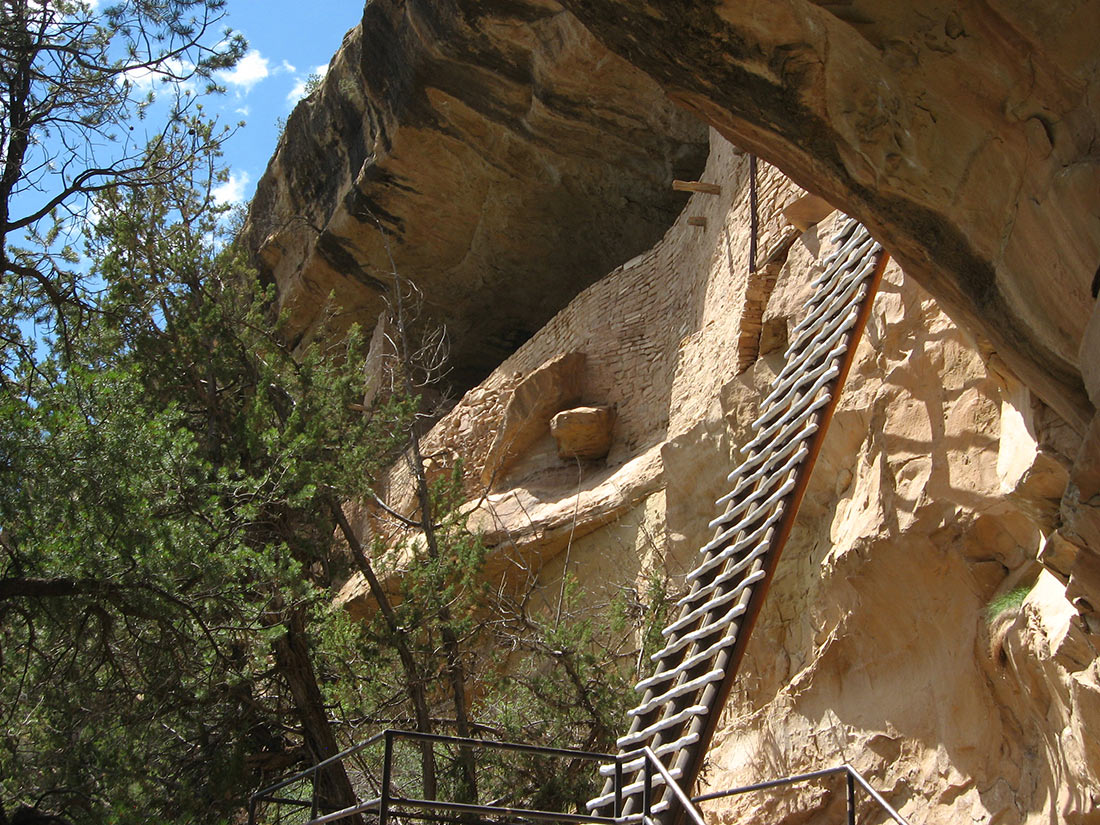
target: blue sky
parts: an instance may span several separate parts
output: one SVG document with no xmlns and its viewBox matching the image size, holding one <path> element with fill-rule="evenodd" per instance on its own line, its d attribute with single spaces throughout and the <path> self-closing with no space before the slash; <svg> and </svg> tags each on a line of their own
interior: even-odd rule
<svg viewBox="0 0 1100 825">
<path fill-rule="evenodd" d="M 274 151 L 279 133 L 278 120 L 287 116 L 302 93 L 304 81 L 312 73 L 323 74 L 346 32 L 360 20 L 365 0 L 229 0 L 226 24 L 249 40 L 249 52 L 232 72 L 219 78 L 227 88 L 227 94 L 206 100 L 207 111 L 216 112 L 222 122 L 231 124 L 242 120 L 246 123 L 226 146 L 225 159 L 232 177 L 218 190 L 222 199 L 231 202 L 247 202 Z"/>
<path fill-rule="evenodd" d="M 224 161 L 230 172 L 230 178 L 215 191 L 223 203 L 247 203 L 274 152 L 281 128 L 278 121 L 287 116 L 303 93 L 305 80 L 312 74 L 324 74 L 345 33 L 360 20 L 365 0 L 229 0 L 222 28 L 227 26 L 249 39 L 249 51 L 235 69 L 218 78 L 226 88 L 226 94 L 204 98 L 204 108 L 225 124 L 244 123 L 224 146 Z M 13 199 L 25 215 L 41 206 L 42 192 L 32 185 Z M 27 337 L 41 341 L 43 332 L 31 318 L 20 320 L 20 325 Z M 154 88 L 154 79 L 135 71 L 130 77 L 139 87 Z M 61 240 L 80 249 L 78 227 L 75 236 L 67 235 Z M 100 9 L 107 0 L 85 0 L 92 9 Z M 45 150 L 46 159 L 58 150 L 55 144 Z M 56 181 L 47 179 L 47 190 Z M 86 286 L 94 289 L 94 278 Z"/>
</svg>

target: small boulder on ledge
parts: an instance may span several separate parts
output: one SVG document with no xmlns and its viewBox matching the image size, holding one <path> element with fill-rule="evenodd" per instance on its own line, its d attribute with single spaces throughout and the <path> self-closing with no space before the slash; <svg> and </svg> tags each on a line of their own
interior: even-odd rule
<svg viewBox="0 0 1100 825">
<path fill-rule="evenodd" d="M 589 405 L 576 407 L 559 412 L 551 419 L 550 430 L 557 443 L 559 456 L 563 458 L 598 459 L 605 457 L 610 450 L 615 414 L 613 407 L 606 405 Z"/>
</svg>

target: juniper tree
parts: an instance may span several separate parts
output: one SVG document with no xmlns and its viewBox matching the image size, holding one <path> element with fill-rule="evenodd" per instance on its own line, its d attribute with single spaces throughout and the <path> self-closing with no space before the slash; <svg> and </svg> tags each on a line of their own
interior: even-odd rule
<svg viewBox="0 0 1100 825">
<path fill-rule="evenodd" d="M 270 298 L 224 231 L 210 194 L 216 175 L 209 159 L 197 155 L 173 184 L 102 192 L 90 252 L 101 287 L 92 313 L 36 358 L 17 361 L 0 407 L 0 518 L 3 558 L 0 568 L 0 629 L 5 637 L 0 684 L 6 714 L 0 759 L 5 797 L 74 813 L 83 821 L 209 821 L 213 812 L 239 809 L 244 794 L 269 770 L 321 760 L 337 750 L 314 664 L 315 625 L 327 620 L 335 561 L 331 555 L 332 503 L 359 492 L 373 462 L 385 461 L 390 428 L 402 429 L 398 402 L 370 417 L 362 413 L 362 341 L 356 333 L 291 354 L 283 342 Z M 321 802 L 330 807 L 349 803 L 353 791 L 340 770 L 321 776 Z"/>
<path fill-rule="evenodd" d="M 245 40 L 220 26 L 227 0 L 120 0 L 101 6 L 80 0 L 4 0 L 0 5 L 0 280 L 4 285 L 4 314 L 0 322 L 6 364 L 32 346 L 13 319 L 39 318 L 48 329 L 72 320 L 73 307 L 89 308 L 88 282 L 76 260 L 94 194 L 115 187 L 137 189 L 169 183 L 194 157 L 208 154 L 225 139 L 227 132 L 192 129 L 187 120 L 196 114 L 203 93 L 213 89 L 216 71 L 231 67 L 244 54 Z"/>
</svg>

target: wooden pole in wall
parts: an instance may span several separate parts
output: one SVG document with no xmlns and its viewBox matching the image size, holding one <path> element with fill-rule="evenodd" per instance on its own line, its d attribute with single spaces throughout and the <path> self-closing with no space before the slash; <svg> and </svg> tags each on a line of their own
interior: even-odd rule
<svg viewBox="0 0 1100 825">
<path fill-rule="evenodd" d="M 708 183 L 697 181 L 687 181 L 674 179 L 672 185 L 674 191 L 682 191 L 715 195 L 721 194 L 721 186 L 716 184 Z"/>
</svg>

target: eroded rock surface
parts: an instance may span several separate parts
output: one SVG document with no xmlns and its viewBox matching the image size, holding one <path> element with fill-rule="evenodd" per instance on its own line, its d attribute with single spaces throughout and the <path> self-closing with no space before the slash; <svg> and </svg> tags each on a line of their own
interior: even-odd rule
<svg viewBox="0 0 1100 825">
<path fill-rule="evenodd" d="M 1100 788 L 1095 732 L 1100 724 L 1100 627 L 1065 584 L 1079 554 L 1053 529 L 1062 524 L 1062 497 L 1074 477 L 1085 495 L 1094 479 L 1078 458 L 1084 440 L 1018 379 L 991 348 L 955 325 L 930 295 L 891 264 L 797 521 L 718 730 L 702 790 L 745 784 L 850 761 L 913 822 L 1084 823 L 1095 821 Z M 427 440 L 429 452 L 446 446 L 467 459 L 471 525 L 484 531 L 493 582 L 521 579 L 551 611 L 565 574 L 575 576 L 594 602 L 637 590 L 658 570 L 676 590 L 710 532 L 706 528 L 765 388 L 780 366 L 782 351 L 760 347 L 747 365 L 745 342 L 767 329 L 780 338 L 798 321 L 808 283 L 821 269 L 835 217 L 793 234 L 781 212 L 806 194 L 769 166 L 760 173 L 760 270 L 749 273 L 748 159 L 717 136 L 704 180 L 721 187 L 721 195 L 696 194 L 660 244 L 588 288 L 439 422 Z M 527 381 L 566 353 L 585 353 L 581 396 L 617 409 L 613 442 L 606 458 L 587 465 L 559 457 L 545 418 L 489 491 L 480 476 L 511 400 Z M 825 823 L 842 816 L 843 787 L 817 784 L 792 793 L 755 795 L 708 806 L 714 822 Z M 393 501 L 412 506 L 409 488 L 397 470 L 388 491 Z M 353 608 L 365 598 L 354 578 L 342 596 Z"/>
<path fill-rule="evenodd" d="M 360 25 L 348 34 L 320 90 L 297 107 L 252 203 L 246 235 L 263 271 L 277 283 L 292 337 L 312 335 L 330 291 L 335 293 L 339 326 L 357 320 L 372 329 L 395 269 L 425 292 L 427 315 L 448 325 L 452 348 L 452 378 L 463 390 L 482 378 L 585 286 L 657 242 L 687 199 L 670 188 L 673 177 L 694 177 L 706 157 L 706 135 L 701 123 L 674 106 L 651 79 L 602 47 L 570 14 L 550 0 L 479 4 L 450 0 L 370 0 Z"/>
<path fill-rule="evenodd" d="M 904 3 L 873 3 L 868 0 L 686 3 L 663 0 L 563 0 L 602 42 L 658 79 L 673 96 L 732 139 L 773 162 L 802 184 L 861 218 L 912 275 L 939 299 L 956 320 L 990 340 L 1015 373 L 1081 433 L 1095 412 L 1081 379 L 1083 366 L 1094 375 L 1100 352 L 1081 348 L 1096 298 L 1092 285 L 1100 264 L 1100 57 L 1100 1 L 1049 2 L 922 0 Z"/>
<path fill-rule="evenodd" d="M 508 4 L 372 0 L 319 92 L 296 111 L 251 212 L 249 234 L 301 337 L 313 334 L 325 294 L 336 289 L 344 323 L 374 318 L 396 268 L 424 288 L 430 311 L 452 325 L 459 384 L 472 385 L 504 355 L 516 351 L 437 425 L 426 442 L 436 473 L 465 458 L 471 525 L 486 535 L 492 581 L 522 580 L 551 604 L 565 574 L 576 575 L 596 601 L 634 589 L 657 569 L 676 586 L 694 558 L 763 389 L 774 374 L 806 288 L 828 250 L 830 221 L 792 180 L 762 166 L 757 270 L 749 272 L 748 160 L 717 136 L 700 191 L 659 241 L 681 201 L 667 186 L 671 177 L 691 177 L 700 135 L 639 69 L 725 136 L 775 162 L 803 186 L 863 219 L 895 257 L 795 528 L 717 735 L 706 782 L 718 788 L 850 761 L 916 822 L 1095 823 L 1099 799 L 1100 635 L 1100 311 L 1095 303 L 1100 252 L 1100 0 L 881 3 L 780 0 L 770 3 L 579 0 L 526 0 Z M 839 812 L 841 789 L 818 787 L 718 804 L 713 821 L 824 822 Z M 582 462 L 561 455 L 550 427 L 555 413 L 578 404 L 615 409 L 607 455 Z M 415 506 L 406 471 L 396 466 L 383 493 L 399 511 Z M 397 541 L 403 531 L 367 506 L 356 524 Z M 340 597 L 353 610 L 366 611 L 363 584 L 353 577 Z M 583 365 L 545 385 L 570 353 L 583 354 Z"/>
<path fill-rule="evenodd" d="M 557 413 L 550 421 L 550 431 L 558 446 L 558 456 L 567 459 L 596 460 L 604 458 L 608 454 L 612 442 L 614 419 L 614 409 L 606 405 L 592 405 L 572 408 Z"/>
</svg>

